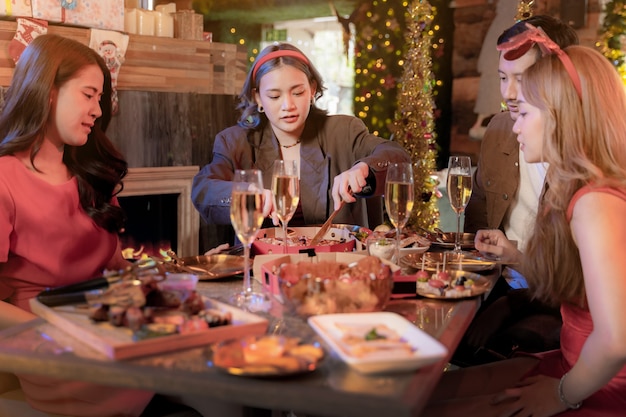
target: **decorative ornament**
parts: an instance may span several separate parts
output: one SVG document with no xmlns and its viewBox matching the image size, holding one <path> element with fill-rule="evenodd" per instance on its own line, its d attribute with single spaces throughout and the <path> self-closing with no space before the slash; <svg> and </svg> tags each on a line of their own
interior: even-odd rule
<svg viewBox="0 0 626 417">
<path fill-rule="evenodd" d="M 112 114 L 116 114 L 119 109 L 119 101 L 117 91 L 117 82 L 120 69 L 125 60 L 125 54 L 128 46 L 129 36 L 120 32 L 97 29 L 91 29 L 90 48 L 94 49 L 104 60 L 111 75 L 111 82 L 112 92 L 111 96 Z"/>
<path fill-rule="evenodd" d="M 517 6 L 517 12 L 515 18 L 516 21 L 524 20 L 534 15 L 533 14 L 534 0 L 520 0 Z"/>
<path fill-rule="evenodd" d="M 20 17 L 16 19 L 17 23 L 16 32 L 13 39 L 9 43 L 8 48 L 8 52 L 12 59 L 16 63 L 24 50 L 35 38 L 43 34 L 47 33 L 48 25 L 48 21 L 31 18 L 24 18 Z"/>
</svg>

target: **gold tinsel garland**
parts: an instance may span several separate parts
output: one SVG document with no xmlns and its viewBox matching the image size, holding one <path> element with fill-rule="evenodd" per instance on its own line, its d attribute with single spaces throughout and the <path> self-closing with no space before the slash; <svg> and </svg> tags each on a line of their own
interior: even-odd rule
<svg viewBox="0 0 626 417">
<path fill-rule="evenodd" d="M 439 224 L 439 216 L 437 191 L 438 179 L 433 175 L 436 170 L 436 146 L 433 91 L 436 82 L 432 70 L 431 48 L 434 31 L 431 27 L 434 16 L 434 10 L 426 0 L 414 0 L 408 8 L 406 41 L 409 46 L 404 57 L 403 72 L 398 89 L 398 103 L 393 128 L 393 140 L 401 144 L 409 153 L 413 163 L 415 187 L 414 209 L 407 225 L 431 230 Z"/>
</svg>

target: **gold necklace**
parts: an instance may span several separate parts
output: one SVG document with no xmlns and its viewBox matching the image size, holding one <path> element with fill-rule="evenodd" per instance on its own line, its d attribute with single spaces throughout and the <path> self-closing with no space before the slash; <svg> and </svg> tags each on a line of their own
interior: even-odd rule
<svg viewBox="0 0 626 417">
<path fill-rule="evenodd" d="M 294 147 L 300 144 L 301 143 L 301 139 L 298 139 L 294 144 L 288 145 L 282 145 L 279 141 L 280 146 L 286 149 Z"/>
</svg>

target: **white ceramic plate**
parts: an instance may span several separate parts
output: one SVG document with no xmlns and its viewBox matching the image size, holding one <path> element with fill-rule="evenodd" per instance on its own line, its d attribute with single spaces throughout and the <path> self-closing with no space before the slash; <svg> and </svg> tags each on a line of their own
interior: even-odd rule
<svg viewBox="0 0 626 417">
<path fill-rule="evenodd" d="M 358 371 L 365 374 L 372 374 L 411 371 L 436 362 L 445 357 L 447 353 L 446 347 L 429 335 L 398 314 L 390 312 L 374 312 L 372 313 L 357 313 L 320 315 L 309 317 L 308 322 L 311 326 L 337 354 L 346 363 Z M 343 339 L 347 332 L 345 328 L 350 328 L 353 334 L 362 332 L 363 336 L 379 325 L 384 326 L 401 337 L 403 342 L 409 345 L 409 350 L 399 355 L 397 350 L 378 350 L 370 354 L 358 356 L 352 354 L 352 349 L 354 345 L 346 343 Z"/>
</svg>

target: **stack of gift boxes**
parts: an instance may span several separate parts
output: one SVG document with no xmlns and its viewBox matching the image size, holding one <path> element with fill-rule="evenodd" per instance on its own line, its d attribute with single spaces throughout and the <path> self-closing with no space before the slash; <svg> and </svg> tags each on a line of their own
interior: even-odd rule
<svg viewBox="0 0 626 417">
<path fill-rule="evenodd" d="M 156 6 L 155 10 L 147 10 L 136 7 L 126 8 L 124 0 L 8 0 L 0 2 L 0 16 L 13 18 L 22 17 L 30 17 L 54 23 L 118 31 L 141 35 L 169 37 L 197 40 L 210 40 L 210 35 L 203 32 L 203 16 L 191 10 L 176 11 L 176 3 L 170 3 Z"/>
</svg>

